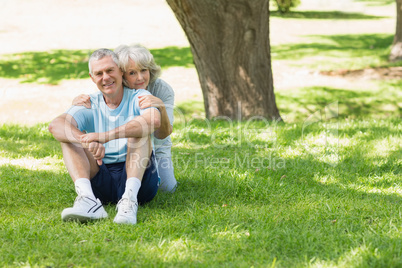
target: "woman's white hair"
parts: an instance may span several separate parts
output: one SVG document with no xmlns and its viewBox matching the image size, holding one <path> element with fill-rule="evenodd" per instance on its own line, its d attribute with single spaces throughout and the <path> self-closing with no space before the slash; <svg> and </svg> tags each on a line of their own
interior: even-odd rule
<svg viewBox="0 0 402 268">
<path fill-rule="evenodd" d="M 130 58 L 135 63 L 137 68 L 142 69 L 148 69 L 150 72 L 150 83 L 154 82 L 161 74 L 161 67 L 155 63 L 153 56 L 148 49 L 141 45 L 137 44 L 131 46 L 123 45 L 117 47 L 114 51 L 117 55 L 120 63 L 119 67 L 121 68 L 123 72 L 126 72 L 129 65 Z"/>
</svg>

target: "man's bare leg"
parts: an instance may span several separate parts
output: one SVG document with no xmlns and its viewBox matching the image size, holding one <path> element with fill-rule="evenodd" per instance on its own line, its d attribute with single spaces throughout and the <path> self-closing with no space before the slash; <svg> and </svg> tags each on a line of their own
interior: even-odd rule
<svg viewBox="0 0 402 268">
<path fill-rule="evenodd" d="M 151 155 L 152 149 L 150 137 L 146 137 L 142 138 L 128 138 L 128 144 L 126 164 L 127 178 L 135 177 L 142 181 L 143 176 L 149 161 Z"/>
<path fill-rule="evenodd" d="M 107 217 L 107 214 L 102 205 L 99 199 L 94 196 L 90 182 L 90 178 L 94 177 L 99 170 L 99 167 L 96 162 L 91 153 L 78 145 L 70 143 L 61 143 L 64 161 L 68 171 L 75 185 L 75 188 L 78 195 L 73 207 L 63 210 L 62 215 L 62 219 L 66 221 L 71 220 L 77 220 L 83 222 L 90 220 L 99 219 Z"/>
<path fill-rule="evenodd" d="M 150 138 L 149 136 L 142 138 L 129 138 L 127 144 L 127 151 L 126 166 L 127 178 L 125 191 L 118 205 L 118 212 L 114 220 L 115 223 L 132 224 L 136 224 L 136 217 L 138 206 L 137 196 L 140 188 L 142 179 L 150 159 L 152 148 Z"/>
<path fill-rule="evenodd" d="M 61 146 L 63 154 L 63 158 L 67 169 L 74 183 L 78 178 L 87 178 L 88 180 L 96 175 L 99 170 L 99 167 L 96 162 L 91 153 L 87 150 L 78 145 L 70 143 L 61 143 Z"/>
</svg>

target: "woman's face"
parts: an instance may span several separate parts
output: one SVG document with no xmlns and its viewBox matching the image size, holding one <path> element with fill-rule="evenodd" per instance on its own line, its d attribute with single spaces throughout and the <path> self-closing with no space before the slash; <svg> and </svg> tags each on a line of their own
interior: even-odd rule
<svg viewBox="0 0 402 268">
<path fill-rule="evenodd" d="M 126 71 L 123 76 L 123 77 L 126 81 L 129 88 L 136 89 L 146 89 L 149 83 L 150 78 L 150 74 L 149 69 L 138 69 L 136 65 L 133 60 L 129 59 L 129 65 Z"/>
</svg>

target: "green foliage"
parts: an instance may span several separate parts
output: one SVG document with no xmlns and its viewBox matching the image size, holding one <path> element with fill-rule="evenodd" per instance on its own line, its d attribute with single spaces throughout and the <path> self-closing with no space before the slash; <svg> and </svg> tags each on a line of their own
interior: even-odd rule
<svg viewBox="0 0 402 268">
<path fill-rule="evenodd" d="M 297 7 L 300 3 L 300 0 L 275 0 L 275 2 L 279 12 L 281 13 L 285 13 L 289 12 L 290 9 L 293 8 Z"/>
<path fill-rule="evenodd" d="M 88 60 L 92 51 L 86 50 L 54 50 L 47 52 L 27 52 L 3 55 L 0 55 L 0 77 L 15 79 L 19 79 L 24 83 L 31 83 L 33 82 L 43 84 L 58 84 L 64 79 L 77 79 L 88 78 Z M 168 68 L 174 66 L 193 67 L 193 62 L 190 48 L 167 47 L 160 49 L 151 49 L 157 63 L 164 68 Z"/>
</svg>

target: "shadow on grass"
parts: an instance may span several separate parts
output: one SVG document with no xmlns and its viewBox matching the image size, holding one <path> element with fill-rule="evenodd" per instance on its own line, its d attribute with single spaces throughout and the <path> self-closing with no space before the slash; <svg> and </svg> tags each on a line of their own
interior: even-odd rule
<svg viewBox="0 0 402 268">
<path fill-rule="evenodd" d="M 355 13 L 336 11 L 292 11 L 284 14 L 277 11 L 271 11 L 269 16 L 276 17 L 286 18 L 293 19 L 317 19 L 340 20 L 363 20 L 382 19 L 388 17 L 377 16 L 360 13 Z"/>
<path fill-rule="evenodd" d="M 400 106 L 399 89 L 402 85 L 401 82 L 390 82 L 380 85 L 382 89 L 376 90 L 352 89 L 346 89 L 316 86 L 297 89 L 289 92 L 279 90 L 275 91 L 277 105 L 286 123 L 303 122 L 316 112 L 322 110 L 329 104 L 336 103 L 338 107 L 337 114 L 337 118 L 346 118 L 350 119 L 363 118 L 373 118 L 377 119 L 386 118 L 390 116 L 402 118 L 402 107 Z M 205 117 L 203 102 L 199 101 L 189 101 L 178 104 L 175 108 L 175 123 L 178 126 L 185 125 L 199 118 L 206 128 L 209 127 L 203 118 Z"/>
<path fill-rule="evenodd" d="M 277 91 L 276 93 L 278 106 L 281 114 L 287 117 L 290 122 L 303 121 L 316 112 L 322 109 L 327 105 L 336 102 L 339 108 L 337 116 L 341 118 L 386 118 L 390 116 L 402 117 L 402 113 L 400 105 L 398 101 L 398 95 L 396 91 L 388 91 L 385 89 L 381 91 L 359 90 L 361 89 L 351 90 L 316 86 L 312 87 L 302 88 L 292 94 L 285 92 Z"/>
<path fill-rule="evenodd" d="M 61 157 L 61 151 L 59 142 L 54 139 L 48 131 L 47 124 L 39 124 L 31 127 L 6 124 L 0 125 L 0 151 L 3 155 L 3 157 L 13 158 L 30 157 L 37 159 L 56 155 Z"/>
<path fill-rule="evenodd" d="M 88 78 L 88 69 L 87 62 L 91 51 L 87 50 L 54 50 L 46 52 L 26 52 L 0 56 L 0 77 L 15 79 L 19 79 L 24 83 L 58 84 L 64 79 L 77 79 Z M 389 49 L 393 39 L 393 35 L 379 34 L 366 34 L 362 35 L 311 36 L 311 37 L 320 39 L 320 42 L 300 44 L 284 44 L 280 46 L 273 46 L 271 52 L 274 60 L 291 60 L 296 61 L 305 57 L 312 57 L 321 56 L 325 57 L 348 58 L 378 55 L 382 63 L 387 64 Z M 160 49 L 151 49 L 156 61 L 163 68 L 167 68 L 175 66 L 186 67 L 194 67 L 192 54 L 189 47 L 168 47 Z M 393 65 L 402 64 L 402 61 Z"/>
<path fill-rule="evenodd" d="M 185 101 L 177 104 L 175 105 L 174 110 L 175 123 L 184 124 L 189 121 L 195 118 L 205 118 L 205 112 L 204 103 L 201 101 L 188 100 L 190 101 Z"/>
<path fill-rule="evenodd" d="M 359 57 L 377 55 L 385 62 L 387 62 L 389 51 L 389 47 L 391 46 L 394 36 L 387 34 L 361 34 L 359 35 L 336 35 L 326 36 L 322 35 L 318 36 L 308 36 L 314 38 L 319 38 L 320 42 L 289 44 L 283 44 L 279 46 L 273 46 L 271 52 L 273 56 L 273 60 L 297 60 L 305 57 L 322 56 L 329 56 L 346 58 L 347 57 Z"/>
<path fill-rule="evenodd" d="M 393 4 L 396 2 L 393 0 L 355 0 L 353 1 L 359 2 L 363 2 L 370 6 L 381 6 Z"/>
<path fill-rule="evenodd" d="M 242 251 L 260 255 L 272 260 L 276 255 L 280 264 L 288 266 L 310 260 L 336 262 L 345 255 L 352 254 L 351 250 L 367 245 L 369 251 L 361 256 L 351 256 L 360 259 L 361 263 L 379 266 L 395 263 L 402 264 L 395 256 L 399 250 L 385 250 L 402 242 L 396 230 L 390 231 L 400 224 L 399 210 L 402 200 L 398 193 L 382 194 L 381 189 L 387 189 L 399 183 L 400 167 L 394 167 L 401 155 L 400 149 L 391 156 L 368 157 L 371 147 L 352 149 L 348 154 L 335 168 L 308 154 L 297 157 L 284 157 L 273 151 L 262 151 L 265 155 L 261 156 L 258 149 L 246 146 L 230 146 L 224 149 L 209 147 L 210 143 L 204 137 L 195 140 L 205 148 L 201 150 L 179 147 L 174 149 L 174 153 L 179 158 L 174 161 L 178 179 L 181 183 L 174 197 L 161 195 L 150 206 L 154 214 L 172 212 L 180 223 L 173 228 L 191 238 L 193 232 L 214 236 L 208 230 L 213 226 L 236 226 L 244 232 L 250 229 L 251 236 L 242 242 Z M 271 158 L 284 159 L 286 166 L 282 168 L 267 165 L 258 166 L 257 158 L 262 159 L 267 158 L 269 153 L 273 154 Z M 220 238 L 220 244 L 225 250 L 236 251 L 239 247 L 229 244 L 239 241 L 229 236 Z M 282 132 L 290 132 L 284 138 L 290 143 L 302 139 L 299 130 L 286 130 Z M 378 187 L 380 190 L 369 192 L 366 187 Z M 376 247 L 382 253 L 378 255 L 374 254 Z M 374 164 L 373 160 L 385 163 L 381 165 Z M 331 182 L 325 182 L 326 177 L 333 178 Z M 245 160 L 249 152 L 251 157 Z M 394 224 L 389 224 L 390 219 Z"/>
<path fill-rule="evenodd" d="M 150 49 L 150 50 L 154 57 L 157 64 L 163 68 L 176 67 L 185 67 L 187 68 L 194 67 L 193 58 L 192 53 L 190 47 L 180 47 L 170 46 L 172 47 L 167 47 L 159 49 Z"/>
<path fill-rule="evenodd" d="M 278 265 L 288 267 L 318 263 L 337 264 L 344 259 L 353 262 L 344 264 L 353 268 L 357 262 L 363 267 L 397 267 L 401 265 L 400 250 L 402 239 L 399 235 L 401 198 L 399 194 L 381 192 L 399 184 L 401 148 L 386 156 L 370 154 L 372 148 L 368 146 L 345 148 L 345 155 L 336 167 L 326 164 L 318 158 L 308 154 L 301 154 L 295 157 L 283 153 L 283 149 L 294 145 L 303 138 L 300 129 L 284 125 L 278 126 L 278 148 L 253 146 L 245 142 L 246 135 L 233 137 L 235 144 L 231 145 L 227 135 L 222 136 L 228 146 L 224 148 L 212 147 L 210 134 L 202 134 L 201 129 L 205 128 L 204 120 L 194 120 L 188 127 L 203 138 L 193 136 L 190 142 L 185 140 L 173 148 L 175 174 L 180 184 L 176 193 L 172 195 L 158 194 L 153 201 L 139 210 L 139 222 L 134 233 L 131 228 L 125 228 L 131 235 L 119 241 L 124 249 L 116 252 L 117 259 L 133 252 L 129 246 L 138 239 L 148 250 L 156 248 L 160 255 L 172 254 L 169 250 L 178 250 L 177 243 L 179 239 L 198 247 L 185 247 L 186 261 L 194 261 L 195 256 L 203 265 L 250 266 L 263 266 L 264 262 L 271 263 L 276 259 Z M 69 178 L 66 172 L 36 171 L 14 166 L 1 166 L 0 199 L 5 201 L 0 205 L 0 209 L 6 211 L 7 218 L 19 223 L 23 222 L 34 223 L 27 226 L 23 234 L 35 231 L 29 238 L 36 244 L 58 234 L 75 223 L 62 225 L 59 212 L 66 204 L 70 204 L 75 195 L 70 180 L 58 181 Z M 42 125 L 30 128 L 14 126 L 4 128 L 1 133 L 2 140 L 9 133 L 10 140 L 24 140 L 22 144 L 49 143 L 52 139 L 45 131 Z M 100 223 L 100 228 L 78 228 L 81 230 L 70 234 L 81 242 L 84 231 L 96 236 L 105 232 L 115 233 L 111 220 Z M 13 248 L 27 242 L 21 238 L 13 244 L 13 236 L 8 234 L 16 234 L 15 226 L 3 224 L 3 235 Z M 41 243 L 36 258 L 39 263 L 55 252 L 53 243 Z M 41 217 L 48 217 L 55 228 L 47 228 L 45 232 L 38 232 Z M 385 126 L 367 141 L 384 138 L 383 133 L 399 135 Z M 229 126 L 226 121 L 211 122 L 213 129 L 227 131 Z M 353 127 L 348 133 L 351 139 L 360 134 L 364 127 Z M 255 137 L 256 145 L 266 144 L 266 139 Z M 110 243 L 103 238 L 94 241 L 97 245 Z M 185 144 L 195 143 L 203 147 L 203 151 Z M 175 260 L 161 258 L 160 262 L 176 264 Z M 312 132 L 320 133 L 320 126 L 312 126 Z M 41 155 L 48 149 L 42 148 L 34 155 Z M 20 256 L 27 257 L 30 251 L 22 251 Z M 102 254 L 110 248 L 98 247 Z M 23 202 L 19 201 L 22 197 L 14 192 L 23 193 Z M 15 261 L 7 254 L 7 262 Z M 281 159 L 286 165 L 277 166 Z M 375 191 L 369 191 L 366 187 L 373 187 Z M 396 119 L 389 124 L 399 124 Z M 88 239 L 87 244 L 95 243 Z M 260 126 L 258 121 L 254 127 Z"/>
<path fill-rule="evenodd" d="M 0 210 L 3 208 L 10 211 L 10 215 L 18 215 L 26 214 L 27 210 L 33 210 L 30 212 L 36 215 L 38 211 L 46 211 L 50 208 L 56 207 L 60 211 L 60 202 L 67 202 L 74 198 L 74 190 L 72 186 L 71 178 L 66 174 L 52 168 L 48 170 L 34 170 L 16 165 L 0 165 L 0 173 L 2 178 L 0 181 L 0 204 Z M 25 198 L 20 198 L 22 194 Z M 13 207 L 13 211 L 9 209 Z"/>
<path fill-rule="evenodd" d="M 2 77 L 16 79 L 21 79 L 21 82 L 26 83 L 57 84 L 64 79 L 75 79 L 88 78 L 88 60 L 91 52 L 88 50 L 54 50 L 47 52 L 27 52 L 8 55 L 2 55 L 0 59 L 0 76 Z"/>
<path fill-rule="evenodd" d="M 88 78 L 88 60 L 92 51 L 88 50 L 54 50 L 46 52 L 28 52 L 5 55 L 0 56 L 0 77 L 15 79 L 20 79 L 24 83 L 30 83 L 51 84 L 55 85 L 59 83 L 64 79 L 77 79 Z M 160 49 L 155 49 L 151 50 L 157 63 L 161 65 L 162 69 L 174 66 L 189 67 L 193 67 L 193 63 L 191 51 L 189 47 L 180 48 L 178 47 L 168 47 Z"/>
</svg>

